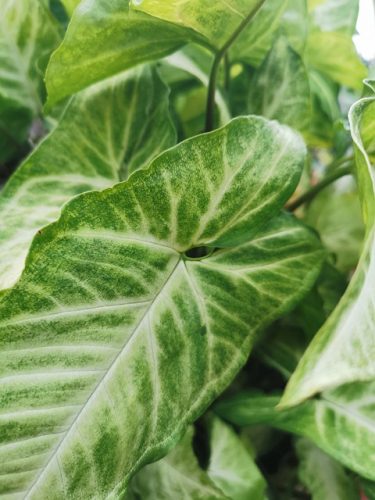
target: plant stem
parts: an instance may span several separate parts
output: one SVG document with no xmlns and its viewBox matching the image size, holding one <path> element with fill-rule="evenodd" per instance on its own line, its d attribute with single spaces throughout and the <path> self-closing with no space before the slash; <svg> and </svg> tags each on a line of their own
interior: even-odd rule
<svg viewBox="0 0 375 500">
<path fill-rule="evenodd" d="M 350 166 L 339 168 L 338 169 L 329 174 L 318 183 L 287 206 L 287 211 L 294 211 L 302 205 L 306 203 L 311 201 L 316 195 L 326 187 L 338 179 L 344 176 L 352 174 L 352 170 Z"/>
<path fill-rule="evenodd" d="M 214 126 L 215 102 L 215 97 L 217 82 L 217 78 L 220 65 L 228 50 L 242 32 L 251 21 L 265 2 L 265 0 L 259 0 L 247 17 L 243 19 L 243 20 L 221 49 L 219 49 L 215 56 L 211 70 L 208 89 L 206 113 L 206 125 L 205 129 L 207 132 L 213 130 Z"/>
</svg>

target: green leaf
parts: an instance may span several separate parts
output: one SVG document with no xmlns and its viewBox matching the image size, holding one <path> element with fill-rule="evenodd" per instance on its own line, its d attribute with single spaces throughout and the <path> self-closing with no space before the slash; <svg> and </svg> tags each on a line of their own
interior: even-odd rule
<svg viewBox="0 0 375 500">
<path fill-rule="evenodd" d="M 317 30 L 311 32 L 308 38 L 305 55 L 306 63 L 313 68 L 320 71 L 339 84 L 358 90 L 362 89 L 362 80 L 367 76 L 367 69 L 361 61 L 357 53 L 351 37 L 345 33 L 337 32 L 328 32 Z"/>
<path fill-rule="evenodd" d="M 306 439 L 298 439 L 296 446 L 297 453 L 300 461 L 299 466 L 299 478 L 311 494 L 312 500 L 359 500 L 359 492 L 353 480 L 348 475 L 343 467 L 320 450 Z"/>
<path fill-rule="evenodd" d="M 364 227 L 361 215 L 360 205 L 357 191 L 352 184 L 352 179 L 347 178 L 325 189 L 316 197 L 308 208 L 305 221 L 317 230 L 324 244 L 330 252 L 334 255 L 336 267 L 341 271 L 347 273 L 352 271 L 357 265 L 362 248 L 364 236 Z"/>
<path fill-rule="evenodd" d="M 308 33 L 308 16 L 306 0 L 288 0 L 287 6 L 282 18 L 281 27 L 284 34 L 286 35 L 291 46 L 297 53 L 302 54 L 304 50 Z"/>
<path fill-rule="evenodd" d="M 129 11 L 128 0 L 82 0 L 75 10 L 69 25 L 62 44 L 52 55 L 47 69 L 46 82 L 48 93 L 48 99 L 47 106 L 51 106 L 65 97 L 77 92 L 95 82 L 114 75 L 139 63 L 160 58 L 176 50 L 186 42 L 186 36 L 179 28 L 146 15 Z"/>
<path fill-rule="evenodd" d="M 310 15 L 311 23 L 319 28 L 323 31 L 338 31 L 346 33 L 350 36 L 354 34 L 357 21 L 359 6 L 359 0 L 342 0 L 338 2 L 337 0 L 325 0 L 310 11 Z"/>
<path fill-rule="evenodd" d="M 74 13 L 73 12 L 80 2 L 82 0 L 61 0 L 61 1 L 65 8 L 68 15 L 70 16 Z"/>
<path fill-rule="evenodd" d="M 126 497 L 127 500 L 135 499 L 150 500 L 158 499 L 169 500 L 182 499 L 189 500 L 226 499 L 222 492 L 218 489 L 210 479 L 205 471 L 200 468 L 196 457 L 192 448 L 193 428 L 190 427 L 181 442 L 164 458 L 141 469 L 132 480 L 128 488 L 129 492 Z"/>
<path fill-rule="evenodd" d="M 145 66 L 94 86 L 72 99 L 58 125 L 21 166 L 8 182 L 0 194 L 0 288 L 8 288 L 15 283 L 22 271 L 25 259 L 33 237 L 38 230 L 59 217 L 60 210 L 64 203 L 77 194 L 94 189 L 104 189 L 123 179 L 142 166 L 149 163 L 152 158 L 175 143 L 175 131 L 168 112 L 168 91 L 155 70 Z"/>
<path fill-rule="evenodd" d="M 21 279 L 0 301 L 0 367 L 3 379 L 0 390 L 0 464 L 0 492 L 25 491 L 30 499 L 48 497 L 53 490 L 55 498 L 121 497 L 128 480 L 142 465 L 161 458 L 174 446 L 189 425 L 220 394 L 247 360 L 255 334 L 301 299 L 314 282 L 324 254 L 316 236 L 289 215 L 277 215 L 297 183 L 304 161 L 304 149 L 299 137 L 285 127 L 257 117 L 237 118 L 221 130 L 187 140 L 157 157 L 148 169 L 137 171 L 127 181 L 104 191 L 81 194 L 66 205 L 58 222 L 51 225 L 34 239 Z M 190 260 L 184 253 L 194 246 L 218 247 L 221 243 L 230 246 L 202 259 Z"/>
<path fill-rule="evenodd" d="M 283 405 L 293 405 L 327 388 L 358 380 L 375 380 L 375 366 L 373 361 L 375 357 L 374 315 L 373 284 L 375 280 L 375 269 L 373 256 L 375 249 L 375 188 L 374 159 L 370 153 L 374 151 L 375 123 L 375 98 L 364 98 L 352 106 L 349 116 L 352 136 L 354 141 L 357 167 L 357 177 L 361 203 L 366 227 L 366 236 L 360 260 L 347 290 L 337 307 L 313 340 L 288 384 L 282 401 Z"/>
<path fill-rule="evenodd" d="M 302 59 L 288 44 L 286 38 L 280 37 L 276 41 L 268 56 L 256 72 L 250 86 L 248 112 L 261 115 L 271 119 L 276 119 L 298 130 L 303 130 L 308 127 L 310 119 L 310 94 L 308 77 Z"/>
<path fill-rule="evenodd" d="M 278 410 L 279 397 L 247 393 L 239 394 L 218 404 L 215 411 L 223 418 L 239 426 L 267 424 L 285 431 L 306 437 L 335 459 L 368 479 L 375 479 L 375 473 L 373 463 L 375 452 L 375 401 L 374 396 L 375 382 L 360 382 L 348 384 L 334 390 L 324 392 L 319 399 L 312 399 L 292 409 Z"/>
<path fill-rule="evenodd" d="M 257 500 L 261 500 L 265 498 L 265 481 L 261 474 L 248 450 L 233 430 L 217 418 L 212 421 L 211 437 L 210 441 L 211 449 L 211 453 L 208 471 L 208 475 L 217 486 L 232 500 L 245 500 L 250 499 Z"/>
<path fill-rule="evenodd" d="M 208 0 L 191 0 L 187 2 L 183 0 L 131 0 L 131 4 L 135 10 L 143 12 L 177 25 L 186 30 L 190 30 L 190 39 L 203 43 L 211 47 L 213 51 L 220 50 L 231 37 L 246 18 L 259 5 L 259 0 L 234 0 L 215 2 Z M 266 0 L 249 25 L 243 31 L 231 50 L 233 60 L 241 60 L 253 64 L 259 64 L 271 46 L 273 34 L 277 28 L 286 5 L 287 0 Z"/>
<path fill-rule="evenodd" d="M 204 87 L 208 87 L 209 81 L 209 73 L 212 60 L 204 50 L 198 46 L 189 46 L 167 57 L 164 61 L 169 65 L 180 70 L 182 70 L 192 75 L 204 85 Z M 218 107 L 220 119 L 220 125 L 225 125 L 230 120 L 231 116 L 223 94 L 218 88 L 215 95 L 216 103 Z"/>
<path fill-rule="evenodd" d="M 32 0 L 3 0 L 1 5 L 0 28 L 0 120 L 1 142 L 0 160 L 5 161 L 15 153 L 21 144 L 27 140 L 27 132 L 33 117 L 37 116 L 41 111 L 44 94 L 43 75 L 51 51 L 59 44 L 60 37 L 57 26 L 47 8 L 45 2 Z"/>
</svg>

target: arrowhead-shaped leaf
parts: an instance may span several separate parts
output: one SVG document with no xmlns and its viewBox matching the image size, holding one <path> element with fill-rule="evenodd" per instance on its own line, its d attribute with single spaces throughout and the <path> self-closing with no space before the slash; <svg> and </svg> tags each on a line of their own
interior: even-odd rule
<svg viewBox="0 0 375 500">
<path fill-rule="evenodd" d="M 374 168 L 375 98 L 365 98 L 353 105 L 350 114 L 351 130 L 356 150 L 357 176 L 364 219 L 367 227 L 367 232 L 361 257 L 355 273 L 347 290 L 337 307 L 318 333 L 304 355 L 288 384 L 282 401 L 283 405 L 293 405 L 327 388 L 354 381 L 375 379 L 375 310 L 373 297 L 375 278 L 375 178 Z"/>
<path fill-rule="evenodd" d="M 219 415 L 237 425 L 250 425 L 267 424 L 286 431 L 309 438 L 320 448 L 340 462 L 364 477 L 374 480 L 375 476 L 374 462 L 375 458 L 375 382 L 359 382 L 345 385 L 337 389 L 324 392 L 319 399 L 312 399 L 292 409 L 282 410 L 276 409 L 280 397 L 263 395 L 245 394 L 240 394 L 218 404 L 216 409 Z"/>
<path fill-rule="evenodd" d="M 175 444 L 186 429 L 223 390 L 246 361 L 255 335 L 268 323 L 294 305 L 313 284 L 324 256 L 316 236 L 290 216 L 277 215 L 298 181 L 304 160 L 304 148 L 299 138 L 287 128 L 260 118 L 238 118 L 222 129 L 184 142 L 158 157 L 147 170 L 138 171 L 125 182 L 105 191 L 82 194 L 66 205 L 58 222 L 49 226 L 34 239 L 21 280 L 0 300 L 0 367 L 2 378 L 0 393 L 0 491 L 35 498 L 83 498 L 121 496 L 130 477 L 145 463 L 161 458 Z M 184 255 L 193 246 L 214 246 L 228 245 L 201 260 L 192 260 Z"/>
<path fill-rule="evenodd" d="M 58 218 L 62 205 L 76 194 L 95 189 L 104 189 L 123 179 L 142 166 L 149 163 L 151 159 L 168 147 L 175 144 L 175 131 L 168 112 L 168 91 L 155 70 L 148 67 L 142 67 L 96 85 L 73 98 L 58 125 L 19 168 L 0 193 L 0 289 L 12 286 L 21 274 L 29 247 L 36 231 Z"/>
</svg>

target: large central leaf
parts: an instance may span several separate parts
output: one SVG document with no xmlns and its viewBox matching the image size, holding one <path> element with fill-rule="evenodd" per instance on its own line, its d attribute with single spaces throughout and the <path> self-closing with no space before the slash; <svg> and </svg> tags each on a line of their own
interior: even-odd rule
<svg viewBox="0 0 375 500">
<path fill-rule="evenodd" d="M 187 427 L 228 384 L 247 359 L 255 333 L 294 304 L 311 285 L 319 270 L 323 251 L 314 235 L 290 216 L 277 214 L 297 184 L 304 159 L 304 148 L 299 138 L 287 128 L 260 118 L 238 118 L 221 130 L 188 140 L 158 157 L 147 170 L 137 172 L 127 181 L 105 191 L 86 193 L 68 203 L 60 219 L 35 237 L 21 280 L 0 301 L 0 369 L 2 380 L 0 391 L 0 493 L 17 492 L 20 498 L 101 498 L 121 496 L 129 478 L 139 467 L 164 455 L 177 441 Z M 189 260 L 184 254 L 189 248 L 203 245 L 228 246 L 201 260 Z"/>
</svg>

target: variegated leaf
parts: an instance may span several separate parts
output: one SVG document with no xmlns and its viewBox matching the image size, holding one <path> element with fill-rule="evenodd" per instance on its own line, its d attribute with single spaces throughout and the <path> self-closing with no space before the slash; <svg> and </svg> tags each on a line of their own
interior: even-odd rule
<svg viewBox="0 0 375 500">
<path fill-rule="evenodd" d="M 251 82 L 248 100 L 248 111 L 272 119 L 276 119 L 298 130 L 306 130 L 309 125 L 311 110 L 310 93 L 308 77 L 303 61 L 299 55 L 290 47 L 286 38 L 280 37 L 276 41 L 268 56 L 256 72 Z"/>
<path fill-rule="evenodd" d="M 50 54 L 59 42 L 60 36 L 56 24 L 48 10 L 46 2 L 39 0 L 2 0 L 1 4 L 0 25 L 0 161 L 5 160 L 18 150 L 20 146 L 27 138 L 27 132 L 33 118 L 41 113 L 44 96 L 43 74 Z"/>
<path fill-rule="evenodd" d="M 288 432 L 307 437 L 332 457 L 364 477 L 375 480 L 375 382 L 359 382 L 342 386 L 336 389 L 324 392 L 319 399 L 312 399 L 292 409 L 281 410 L 276 407 L 280 400 L 278 396 L 272 396 L 247 393 L 239 394 L 218 404 L 216 410 L 219 415 L 233 423 L 241 426 L 267 424 Z"/>
<path fill-rule="evenodd" d="M 261 118 L 251 117 L 235 119 L 223 129 L 185 141 L 157 158 L 148 169 L 136 172 L 129 180 L 105 191 L 82 194 L 66 205 L 58 222 L 47 227 L 34 240 L 20 281 L 0 300 L 0 368 L 2 379 L 0 391 L 0 490 L 4 495 L 16 492 L 19 498 L 91 498 L 122 497 L 128 480 L 142 465 L 160 458 L 179 440 L 189 424 L 223 391 L 246 361 L 255 335 L 269 322 L 293 306 L 312 285 L 324 254 L 315 235 L 289 215 L 277 215 L 298 182 L 304 160 L 304 148 L 299 138 L 287 128 Z M 191 260 L 186 254 L 189 248 L 203 246 L 228 246 L 204 258 Z"/>
<path fill-rule="evenodd" d="M 368 97 L 361 100 L 354 104 L 350 112 L 350 124 L 356 152 L 357 170 L 357 178 L 366 230 L 365 240 L 360 260 L 349 286 L 341 301 L 316 336 L 304 355 L 288 384 L 282 401 L 283 405 L 293 405 L 322 390 L 349 382 L 375 379 L 375 310 L 373 297 L 375 277 L 375 175 L 374 171 L 375 131 L 375 98 Z"/>
<path fill-rule="evenodd" d="M 126 498 L 126 500 L 134 500 L 138 499 L 147 500 L 161 499 L 166 500 L 176 500 L 177 498 L 183 500 L 209 500 L 217 499 L 224 500 L 228 498 L 215 485 L 210 479 L 207 473 L 200 468 L 192 447 L 193 432 L 193 428 L 191 427 L 177 446 L 164 458 L 152 464 L 146 466 L 134 477 L 129 486 Z"/>
<path fill-rule="evenodd" d="M 77 194 L 94 189 L 104 189 L 123 179 L 142 166 L 149 163 L 153 157 L 175 143 L 175 133 L 168 109 L 168 91 L 155 70 L 145 66 L 93 86 L 74 98 L 68 106 L 59 124 L 19 168 L 0 193 L 0 288 L 7 288 L 13 285 L 21 273 L 30 244 L 37 230 L 57 219 L 64 203 Z"/>
</svg>

